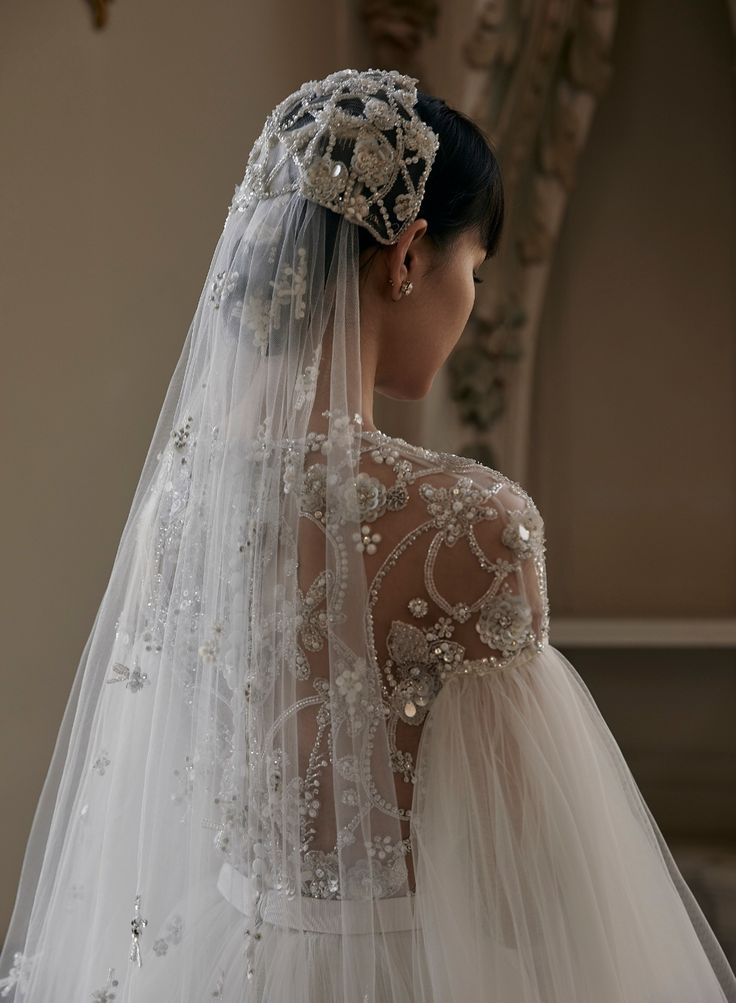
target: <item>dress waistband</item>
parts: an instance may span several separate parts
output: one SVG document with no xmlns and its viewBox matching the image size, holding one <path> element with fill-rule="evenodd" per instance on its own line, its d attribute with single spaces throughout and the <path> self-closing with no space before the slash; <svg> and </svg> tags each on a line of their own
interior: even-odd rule
<svg viewBox="0 0 736 1003">
<path fill-rule="evenodd" d="M 415 929 L 414 895 L 363 900 L 351 899 L 322 899 L 306 896 L 294 901 L 278 890 L 268 890 L 264 895 L 262 905 L 263 921 L 272 925 L 313 932 L 339 934 L 384 933 Z M 252 881 L 226 861 L 222 865 L 217 884 L 218 889 L 229 902 L 246 915 L 254 915 L 255 893 Z"/>
</svg>

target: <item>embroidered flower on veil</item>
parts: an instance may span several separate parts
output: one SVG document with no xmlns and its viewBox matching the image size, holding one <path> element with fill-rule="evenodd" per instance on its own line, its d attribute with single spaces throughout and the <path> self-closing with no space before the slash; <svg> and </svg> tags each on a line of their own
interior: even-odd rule
<svg viewBox="0 0 736 1003">
<path fill-rule="evenodd" d="M 254 344 L 261 352 L 265 352 L 268 343 L 271 321 L 272 299 L 258 294 L 250 294 L 245 301 L 245 324 L 252 336 Z"/>
<path fill-rule="evenodd" d="M 33 968 L 33 964 L 34 958 L 26 955 L 22 952 L 15 952 L 13 958 L 13 964 L 10 969 L 8 977 L 0 980 L 0 996 L 4 997 L 9 996 L 11 990 L 17 988 L 22 992 L 28 988 L 29 983 Z"/>
</svg>

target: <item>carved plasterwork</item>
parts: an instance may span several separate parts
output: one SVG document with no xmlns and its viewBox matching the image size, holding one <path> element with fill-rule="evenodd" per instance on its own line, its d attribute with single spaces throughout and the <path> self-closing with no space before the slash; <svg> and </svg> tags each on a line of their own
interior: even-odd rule
<svg viewBox="0 0 736 1003">
<path fill-rule="evenodd" d="M 359 15 L 366 33 L 373 64 L 376 68 L 399 69 L 418 78 L 423 78 L 422 51 L 425 38 L 436 34 L 440 0 L 360 0 Z"/>
<path fill-rule="evenodd" d="M 457 451 L 474 454 L 491 465 L 511 470 L 517 478 L 525 479 L 536 340 L 548 276 L 567 202 L 574 188 L 578 160 L 585 145 L 597 103 L 612 77 L 609 56 L 615 25 L 617 0 L 548 0 L 533 3 L 526 0 L 486 0 L 462 50 L 467 76 L 461 107 L 482 126 L 491 139 L 502 165 L 507 210 L 504 236 L 496 267 L 496 280 L 480 287 L 474 314 L 449 366 L 449 391 L 458 406 L 465 433 Z M 478 373 L 492 374 L 490 409 Z"/>
</svg>

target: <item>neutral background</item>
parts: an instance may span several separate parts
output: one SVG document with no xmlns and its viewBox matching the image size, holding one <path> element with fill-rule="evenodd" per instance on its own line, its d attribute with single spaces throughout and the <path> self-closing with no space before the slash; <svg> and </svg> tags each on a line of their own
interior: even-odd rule
<svg viewBox="0 0 736 1003">
<path fill-rule="evenodd" d="M 348 26 L 341 0 L 273 0 L 269 5 L 115 0 L 108 29 L 95 33 L 84 5 L 14 0 L 0 14 L 0 297 L 2 324 L 3 491 L 1 500 L 3 653 L 0 717 L 0 931 L 10 915 L 25 843 L 71 682 L 102 594 L 163 396 L 193 313 L 232 193 L 266 113 L 300 83 L 341 67 Z M 546 518 L 551 609 L 553 616 L 736 616 L 736 360 L 733 39 L 725 3 L 718 0 L 622 0 L 613 55 L 614 77 L 596 115 L 555 259 L 542 329 L 529 488 Z M 734 777 L 733 716 L 736 686 L 733 652 L 675 654 L 647 663 L 646 685 L 632 702 L 630 687 L 645 673 L 634 651 L 615 675 L 601 673 L 594 693 L 636 770 L 672 757 L 690 787 L 687 799 L 652 767 L 645 792 L 666 833 L 704 832 L 736 838 L 736 820 L 722 799 L 723 783 Z M 706 771 L 687 772 L 696 748 Z M 400 413 L 392 408 L 390 432 L 401 435 Z"/>
</svg>

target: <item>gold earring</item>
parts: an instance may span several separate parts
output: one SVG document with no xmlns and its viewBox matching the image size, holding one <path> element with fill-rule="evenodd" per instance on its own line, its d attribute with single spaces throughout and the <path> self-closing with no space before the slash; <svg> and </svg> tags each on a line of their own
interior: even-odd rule
<svg viewBox="0 0 736 1003">
<path fill-rule="evenodd" d="M 402 295 L 408 295 L 412 292 L 413 288 L 413 282 L 406 280 L 401 283 L 400 291 Z"/>
</svg>

